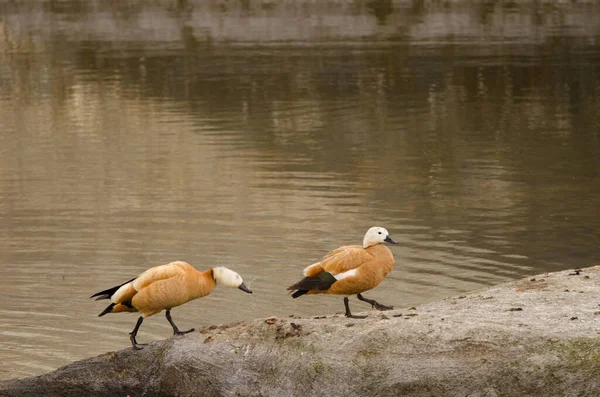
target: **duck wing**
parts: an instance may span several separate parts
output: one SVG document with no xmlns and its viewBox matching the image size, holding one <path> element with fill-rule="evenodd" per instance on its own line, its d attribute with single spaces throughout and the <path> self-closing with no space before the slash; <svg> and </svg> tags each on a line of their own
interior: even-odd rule
<svg viewBox="0 0 600 397">
<path fill-rule="evenodd" d="M 114 303 L 122 303 L 131 300 L 139 291 L 155 282 L 171 278 L 176 276 L 184 272 L 185 265 L 190 266 L 189 264 L 182 262 L 173 262 L 168 264 L 154 267 L 147 270 L 131 281 L 122 285 L 111 297 L 111 301 Z"/>
<path fill-rule="evenodd" d="M 304 271 L 304 275 L 307 277 L 313 277 L 324 271 L 329 273 L 335 277 L 336 276 L 359 267 L 371 258 L 371 254 L 359 245 L 352 245 L 348 246 L 343 246 L 336 249 L 325 255 L 321 261 L 307 267 Z"/>
<path fill-rule="evenodd" d="M 291 297 L 296 298 L 307 293 L 315 293 L 318 291 L 327 291 L 340 280 L 344 279 L 351 280 L 356 274 L 356 269 L 365 263 L 370 259 L 371 255 L 359 245 L 354 246 L 344 246 L 332 251 L 325 256 L 322 261 L 309 266 L 304 271 L 305 278 L 286 288 L 291 291 L 295 291 Z"/>
</svg>

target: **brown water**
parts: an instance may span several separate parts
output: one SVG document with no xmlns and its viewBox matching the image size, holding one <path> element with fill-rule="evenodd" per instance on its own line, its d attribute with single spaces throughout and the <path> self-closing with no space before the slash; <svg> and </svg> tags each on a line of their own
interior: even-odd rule
<svg viewBox="0 0 600 397">
<path fill-rule="evenodd" d="M 120 283 L 155 265 L 184 259 L 202 270 L 222 264 L 239 272 L 255 292 L 251 297 L 237 290 L 217 289 L 211 296 L 172 311 L 180 329 L 267 316 L 318 315 L 343 311 L 342 298 L 329 296 L 290 298 L 284 288 L 298 279 L 303 268 L 340 244 L 359 244 L 368 226 L 383 225 L 400 244 L 392 247 L 398 266 L 377 289 L 365 295 L 398 307 L 408 307 L 532 274 L 600 264 L 600 7 L 592 2 L 454 2 L 418 1 L 250 2 L 180 1 L 164 2 L 112 2 L 100 1 L 0 2 L 0 379 L 39 374 L 74 360 L 129 346 L 129 335 L 137 315 L 96 316 L 106 304 L 87 299 L 92 293 Z M 169 337 L 172 330 L 162 314 L 145 320 L 138 337 L 141 342 Z M 353 299 L 354 312 L 371 309 Z"/>
</svg>

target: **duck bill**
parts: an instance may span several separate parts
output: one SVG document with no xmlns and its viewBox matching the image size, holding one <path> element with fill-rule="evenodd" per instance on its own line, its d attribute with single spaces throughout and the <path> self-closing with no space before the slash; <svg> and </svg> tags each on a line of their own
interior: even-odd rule
<svg viewBox="0 0 600 397">
<path fill-rule="evenodd" d="M 384 241 L 392 244 L 398 244 L 398 242 L 394 240 L 388 235 L 385 239 Z"/>
<path fill-rule="evenodd" d="M 253 294 L 252 293 L 252 292 L 243 282 L 238 288 L 243 291 L 247 293 Z"/>
</svg>

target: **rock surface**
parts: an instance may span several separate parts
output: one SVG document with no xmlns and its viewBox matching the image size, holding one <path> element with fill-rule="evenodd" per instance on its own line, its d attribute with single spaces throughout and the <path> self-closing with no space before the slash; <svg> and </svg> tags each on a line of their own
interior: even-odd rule
<svg viewBox="0 0 600 397">
<path fill-rule="evenodd" d="M 600 266 L 590 268 L 539 275 L 413 308 L 382 312 L 370 311 L 367 319 L 359 320 L 333 315 L 322 318 L 271 318 L 211 327 L 195 333 L 154 343 L 140 351 L 127 349 L 76 362 L 41 376 L 0 383 L 0 395 L 9 396 L 272 396 L 600 396 Z"/>
</svg>

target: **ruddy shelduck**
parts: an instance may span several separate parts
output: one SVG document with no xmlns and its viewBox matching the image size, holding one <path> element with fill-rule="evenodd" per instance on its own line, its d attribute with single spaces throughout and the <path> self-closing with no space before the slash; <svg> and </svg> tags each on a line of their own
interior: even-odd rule
<svg viewBox="0 0 600 397">
<path fill-rule="evenodd" d="M 140 312 L 141 314 L 130 336 L 131 343 L 135 349 L 140 349 L 146 344 L 138 344 L 136 340 L 137 333 L 144 319 L 165 310 L 167 319 L 172 326 L 174 335 L 180 335 L 195 331 L 192 329 L 185 331 L 180 331 L 171 318 L 170 309 L 182 305 L 192 300 L 209 295 L 217 285 L 238 288 L 248 293 L 252 293 L 244 283 L 240 275 L 233 271 L 224 267 L 217 267 L 201 272 L 185 262 L 178 261 L 148 269 L 137 277 L 119 285 L 97 293 L 90 298 L 109 299 L 113 302 L 103 311 L 99 315 L 100 317 L 109 313 L 130 312 Z"/>
<path fill-rule="evenodd" d="M 365 318 L 366 316 L 351 315 L 348 296 L 356 294 L 358 299 L 368 303 L 378 310 L 390 310 L 394 307 L 382 305 L 374 300 L 365 298 L 361 294 L 376 287 L 394 267 L 394 260 L 393 255 L 389 248 L 381 243 L 385 242 L 397 244 L 389 235 L 388 231 L 381 227 L 372 227 L 365 234 L 362 246 L 358 245 L 343 246 L 329 253 L 319 262 L 313 264 L 304 269 L 304 278 L 286 289 L 293 291 L 292 297 L 296 298 L 305 294 L 320 294 L 318 293 L 344 295 L 345 316 L 352 318 Z"/>
</svg>

